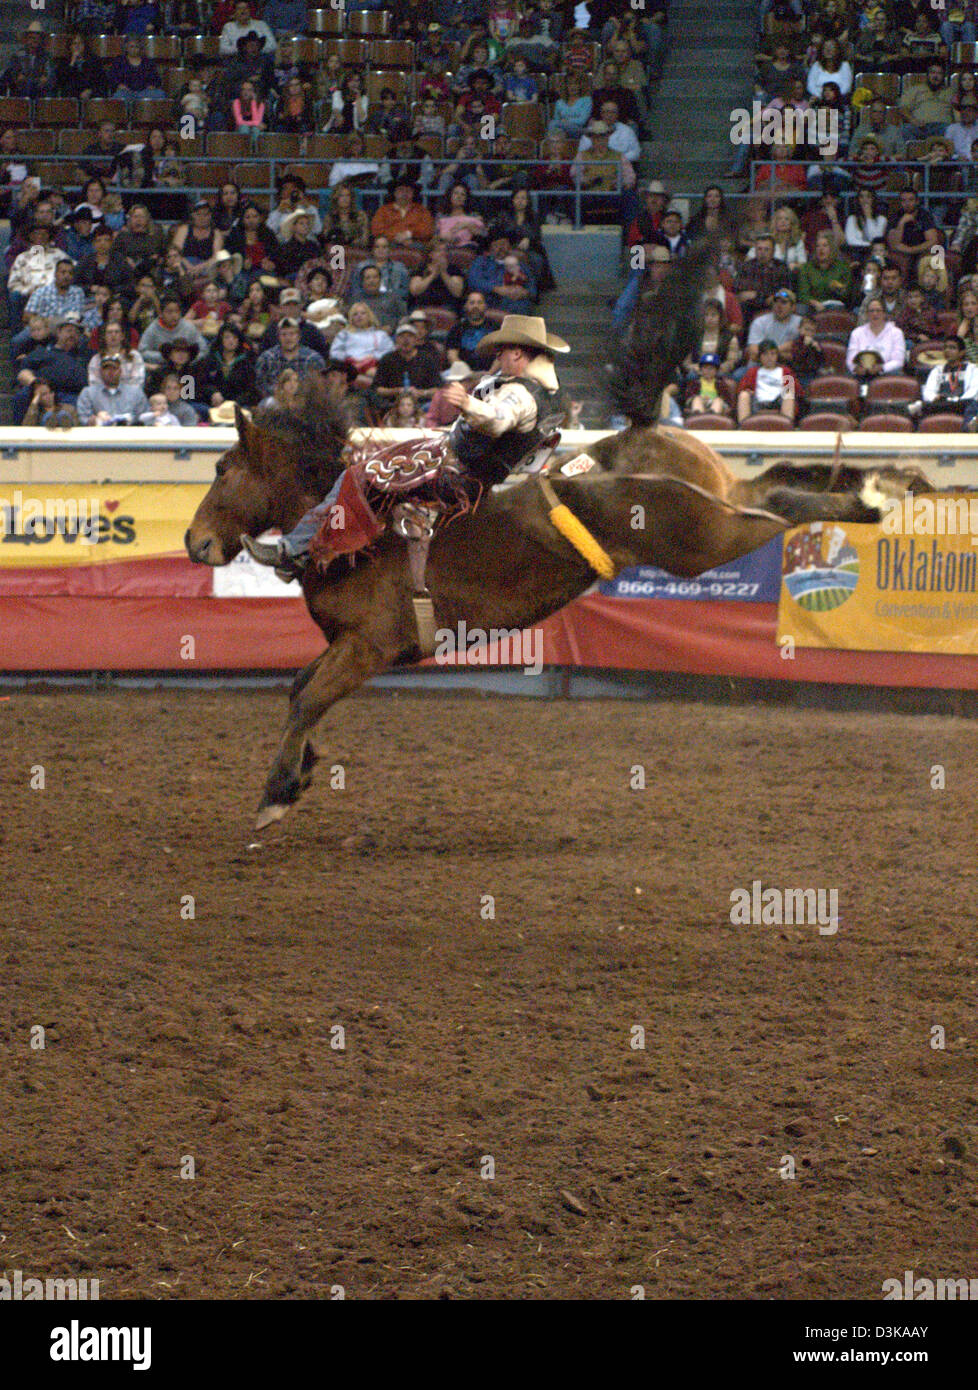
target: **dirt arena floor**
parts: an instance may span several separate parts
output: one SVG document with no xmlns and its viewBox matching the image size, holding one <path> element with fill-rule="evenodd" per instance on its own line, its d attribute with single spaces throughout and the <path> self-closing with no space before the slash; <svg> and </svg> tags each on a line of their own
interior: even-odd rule
<svg viewBox="0 0 978 1390">
<path fill-rule="evenodd" d="M 364 695 L 338 708 L 321 735 L 317 782 L 293 818 L 257 837 L 250 822 L 286 705 L 283 693 L 14 693 L 0 704 L 4 780 L 0 1133 L 0 1272 L 100 1278 L 102 1298 L 330 1298 L 540 1298 L 729 1298 L 880 1297 L 884 1278 L 978 1276 L 978 1079 L 975 1072 L 978 729 L 962 721 L 692 705 Z M 812 926 L 731 925 L 730 892 L 757 879 L 765 886 L 838 888 L 841 925 L 833 937 Z M 628 786 L 633 765 L 648 769 L 645 791 Z M 346 789 L 330 788 L 330 765 L 343 765 Z M 930 768 L 944 765 L 947 789 L 932 790 Z M 34 765 L 45 768 L 44 790 L 28 785 Z"/>
</svg>

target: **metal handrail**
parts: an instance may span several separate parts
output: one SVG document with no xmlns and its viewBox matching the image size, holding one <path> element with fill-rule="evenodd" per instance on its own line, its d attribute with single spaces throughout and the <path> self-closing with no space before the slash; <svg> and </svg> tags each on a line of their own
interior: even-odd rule
<svg viewBox="0 0 978 1390">
<path fill-rule="evenodd" d="M 275 187 L 279 170 L 307 167 L 321 168 L 339 163 L 349 162 L 349 158 L 330 160 L 309 156 L 240 158 L 235 161 L 224 156 L 176 156 L 181 166 L 211 165 L 216 163 L 235 164 L 267 164 L 269 175 L 267 185 L 247 185 L 240 188 L 243 194 L 267 194 L 274 204 Z M 585 203 L 623 194 L 624 186 L 621 161 L 617 157 L 606 162 L 617 170 L 614 190 L 592 192 L 581 187 L 580 178 L 572 179 L 574 186 L 569 189 L 528 189 L 535 216 L 541 199 L 574 200 L 574 226 L 579 229 Z M 147 187 L 113 183 L 110 190 L 119 194 L 141 196 L 175 194 L 197 195 L 219 191 L 221 184 L 164 184 Z M 541 167 L 541 159 L 508 158 L 504 159 L 479 159 L 478 163 L 487 170 L 511 166 Z M 406 162 L 430 165 L 435 171 L 461 163 L 457 158 L 434 158 L 426 155 L 425 160 L 402 161 L 396 158 L 368 162 L 395 165 Z M 60 154 L 38 157 L 37 162 L 64 164 L 79 167 L 85 155 Z M 355 191 L 369 196 L 371 200 L 382 198 L 390 185 L 358 185 Z M 476 198 L 510 198 L 513 189 L 479 189 L 472 195 Z M 421 201 L 425 206 L 437 195 L 431 183 L 420 183 Z M 331 189 L 312 190 L 322 199 L 329 196 Z M 83 187 L 83 181 L 65 185 L 66 190 Z M 575 161 L 569 158 L 565 165 L 572 170 Z"/>
<path fill-rule="evenodd" d="M 978 179 L 973 176 L 974 165 L 959 160 L 935 161 L 902 159 L 893 162 L 896 167 L 893 172 L 923 170 L 923 187 L 916 190 L 927 207 L 931 196 L 945 200 L 963 201 L 978 196 Z M 773 189 L 768 186 L 758 188 L 756 182 L 757 166 L 772 163 L 771 159 L 751 158 L 749 183 L 751 194 L 785 198 L 816 199 L 822 197 L 822 190 L 806 188 L 797 190 L 793 188 Z M 824 161 L 796 160 L 777 161 L 779 167 L 795 167 L 807 170 L 814 164 L 818 164 L 828 173 L 835 169 L 841 169 L 847 172 L 864 168 L 886 168 L 887 164 L 867 166 L 861 164 L 858 160 L 838 159 Z M 957 171 L 973 177 L 974 187 L 957 190 L 931 189 L 930 172 L 935 169 Z M 842 197 L 855 197 L 859 190 L 856 185 L 837 190 Z M 897 197 L 902 190 L 874 190 L 881 196 Z"/>
</svg>

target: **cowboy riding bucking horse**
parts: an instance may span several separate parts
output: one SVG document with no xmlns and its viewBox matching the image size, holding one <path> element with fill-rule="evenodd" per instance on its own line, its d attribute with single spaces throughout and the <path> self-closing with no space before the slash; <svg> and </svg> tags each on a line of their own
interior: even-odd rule
<svg viewBox="0 0 978 1390">
<path fill-rule="evenodd" d="M 415 542 L 416 589 L 424 593 L 424 562 L 436 519 L 474 506 L 485 489 L 502 483 L 515 469 L 543 461 L 556 447 L 562 414 L 552 411 L 559 388 L 554 357 L 571 349 L 563 339 L 548 332 L 543 317 L 506 315 L 499 328 L 482 339 L 479 351 L 497 350 L 496 370 L 469 392 L 457 381 L 444 388 L 445 399 L 460 412 L 444 439 L 433 441 L 430 436 L 368 452 L 361 450 L 320 503 L 308 510 L 289 532 L 269 542 L 242 535 L 241 544 L 259 564 L 275 566 L 285 579 L 302 570 L 310 556 L 324 566 L 341 553 L 353 553 L 377 537 L 376 508 L 367 509 L 364 487 L 394 493 L 393 530 Z M 410 501 L 398 495 L 410 491 Z"/>
</svg>

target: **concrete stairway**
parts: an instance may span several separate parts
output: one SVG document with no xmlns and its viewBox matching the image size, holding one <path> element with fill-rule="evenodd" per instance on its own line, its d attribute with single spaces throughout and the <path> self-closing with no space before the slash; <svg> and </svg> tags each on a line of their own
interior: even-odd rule
<svg viewBox="0 0 978 1390">
<path fill-rule="evenodd" d="M 557 367 L 563 393 L 567 400 L 582 401 L 581 428 L 600 429 L 608 427 L 610 417 L 604 379 L 604 364 L 608 357 L 611 331 L 608 300 L 620 294 L 621 283 L 609 278 L 582 280 L 559 284 L 555 290 L 546 295 L 541 307 L 549 330 L 564 338 L 571 345 L 572 353 L 557 359 Z"/>
<path fill-rule="evenodd" d="M 651 123 L 653 138 L 643 145 L 643 172 L 646 177 L 661 177 L 670 192 L 698 196 L 706 184 L 717 179 L 729 165 L 734 151 L 729 141 L 730 113 L 736 107 L 749 107 L 753 90 L 754 6 L 751 0 L 673 0 L 669 12 L 670 45 L 652 102 Z"/>
</svg>

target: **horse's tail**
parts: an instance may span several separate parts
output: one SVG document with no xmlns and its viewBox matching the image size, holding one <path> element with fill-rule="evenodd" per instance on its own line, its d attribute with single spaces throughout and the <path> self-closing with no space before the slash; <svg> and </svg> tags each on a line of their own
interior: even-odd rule
<svg viewBox="0 0 978 1390">
<path fill-rule="evenodd" d="M 647 426 L 658 422 L 661 397 L 685 359 L 699 344 L 702 331 L 702 302 L 710 274 L 716 270 L 716 245 L 711 238 L 696 244 L 673 268 L 654 292 L 644 295 L 640 292 L 632 323 L 616 353 L 609 384 L 612 399 L 616 408 L 629 417 L 634 426 Z"/>
</svg>

